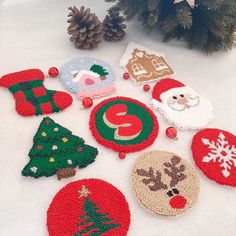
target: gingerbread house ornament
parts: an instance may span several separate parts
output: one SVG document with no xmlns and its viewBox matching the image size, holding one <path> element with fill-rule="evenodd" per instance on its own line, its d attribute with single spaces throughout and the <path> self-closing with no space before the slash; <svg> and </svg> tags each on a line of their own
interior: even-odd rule
<svg viewBox="0 0 236 236">
<path fill-rule="evenodd" d="M 130 42 L 127 47 L 125 52 L 120 61 L 120 66 L 124 68 L 129 74 L 132 79 L 137 83 L 143 83 L 158 80 L 164 77 L 173 75 L 174 71 L 166 60 L 164 55 L 138 44 L 134 43 L 135 42 Z"/>
</svg>

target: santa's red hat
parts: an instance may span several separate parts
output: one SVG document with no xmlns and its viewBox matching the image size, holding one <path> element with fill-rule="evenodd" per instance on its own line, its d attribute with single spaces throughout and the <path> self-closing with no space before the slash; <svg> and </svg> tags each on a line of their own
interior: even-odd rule
<svg viewBox="0 0 236 236">
<path fill-rule="evenodd" d="M 154 87 L 152 94 L 152 98 L 159 102 L 161 102 L 165 101 L 165 99 L 180 93 L 183 92 L 181 93 L 189 92 L 190 88 L 186 86 L 182 83 L 174 79 L 168 78 L 166 78 L 156 83 L 156 84 Z"/>
</svg>

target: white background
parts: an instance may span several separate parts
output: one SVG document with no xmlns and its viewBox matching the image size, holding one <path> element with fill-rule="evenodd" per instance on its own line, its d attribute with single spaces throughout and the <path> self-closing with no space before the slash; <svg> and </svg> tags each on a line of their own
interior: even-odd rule
<svg viewBox="0 0 236 236">
<path fill-rule="evenodd" d="M 131 170 L 141 153 L 129 154 L 125 160 L 119 160 L 117 154 L 97 144 L 89 132 L 88 123 L 90 110 L 79 110 L 80 104 L 76 98 L 73 104 L 66 112 L 49 116 L 57 122 L 71 130 L 76 135 L 83 137 L 87 143 L 98 148 L 99 152 L 96 162 L 83 170 L 79 170 L 74 178 L 58 181 L 56 176 L 37 179 L 21 177 L 21 169 L 29 162 L 28 152 L 32 145 L 32 139 L 43 117 L 24 118 L 18 115 L 14 109 L 15 103 L 8 89 L 0 88 L 0 236 L 14 235 L 21 236 L 47 236 L 46 221 L 46 214 L 48 206 L 56 192 L 71 181 L 86 178 L 100 178 L 108 181 L 120 189 L 125 195 L 129 203 L 132 217 L 129 236 L 156 236 L 163 235 L 186 236 L 190 235 L 194 236 L 223 235 L 231 236 L 236 235 L 236 194 L 235 189 L 221 186 L 210 181 L 199 171 L 201 190 L 198 204 L 187 213 L 177 218 L 163 218 L 152 215 L 139 205 L 132 190 L 131 181 Z M 110 63 L 115 70 L 117 91 L 115 95 L 130 96 L 149 104 L 151 94 L 142 92 L 142 87 L 133 85 L 131 81 L 124 81 L 122 77 L 123 71 L 118 67 L 118 63 L 127 43 L 131 41 L 135 41 L 165 54 L 168 60 L 175 70 L 177 79 L 181 80 L 209 99 L 214 105 L 215 120 L 208 126 L 224 129 L 236 134 L 235 116 L 236 112 L 235 105 L 236 78 L 235 74 L 236 50 L 226 53 L 217 51 L 210 58 L 198 51 L 187 49 L 185 43 L 173 41 L 169 43 L 161 43 L 161 37 L 153 33 L 147 36 L 139 24 L 131 22 L 128 26 L 126 39 L 118 43 L 103 42 L 97 49 L 89 51 L 83 51 L 75 49 L 66 32 L 68 7 L 74 5 L 79 6 L 83 4 L 91 8 L 102 20 L 110 6 L 102 0 L 73 1 L 65 0 L 6 0 L 0 6 L 0 75 L 28 68 L 40 68 L 46 73 L 50 65 L 59 67 L 69 60 L 81 56 L 95 57 Z M 179 132 L 179 141 L 173 141 L 166 138 L 164 133 L 168 125 L 166 121 L 157 113 L 160 126 L 160 133 L 153 146 L 146 150 L 151 150 L 155 149 L 173 151 L 193 163 L 190 150 L 190 145 L 194 132 Z M 57 79 L 47 79 L 45 85 L 49 88 L 65 90 Z M 95 100 L 96 104 L 103 99 Z"/>
</svg>

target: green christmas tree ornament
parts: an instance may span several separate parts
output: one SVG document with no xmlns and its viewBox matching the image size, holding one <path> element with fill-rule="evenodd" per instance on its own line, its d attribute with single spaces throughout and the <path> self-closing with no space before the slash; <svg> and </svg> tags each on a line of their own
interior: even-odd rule
<svg viewBox="0 0 236 236">
<path fill-rule="evenodd" d="M 236 45 L 236 0 L 145 0 L 147 1 L 139 0 L 105 0 L 108 2 L 116 2 L 115 6 L 120 8 L 126 17 L 126 20 L 137 19 L 139 20 L 148 32 L 158 30 L 164 35 L 164 42 L 174 38 L 177 39 L 182 39 L 186 40 L 191 48 L 198 48 L 209 54 L 219 49 L 229 50 Z"/>
<path fill-rule="evenodd" d="M 22 175 L 37 178 L 44 176 L 48 177 L 57 174 L 58 179 L 66 178 L 74 176 L 76 172 L 75 167 L 83 168 L 90 164 L 94 162 L 98 152 L 96 148 L 89 146 L 85 144 L 83 139 L 77 136 L 73 135 L 71 131 L 56 123 L 48 117 L 45 117 L 42 121 L 33 139 L 33 146 L 29 152 L 30 162 L 26 165 L 22 171 Z"/>
</svg>

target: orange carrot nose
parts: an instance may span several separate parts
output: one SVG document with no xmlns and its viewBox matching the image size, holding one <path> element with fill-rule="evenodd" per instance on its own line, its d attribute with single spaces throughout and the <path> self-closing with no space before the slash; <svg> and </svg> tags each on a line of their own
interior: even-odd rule
<svg viewBox="0 0 236 236">
<path fill-rule="evenodd" d="M 187 202 L 186 198 L 180 195 L 177 195 L 170 199 L 169 203 L 172 208 L 176 209 L 180 209 L 184 208 Z"/>
</svg>

